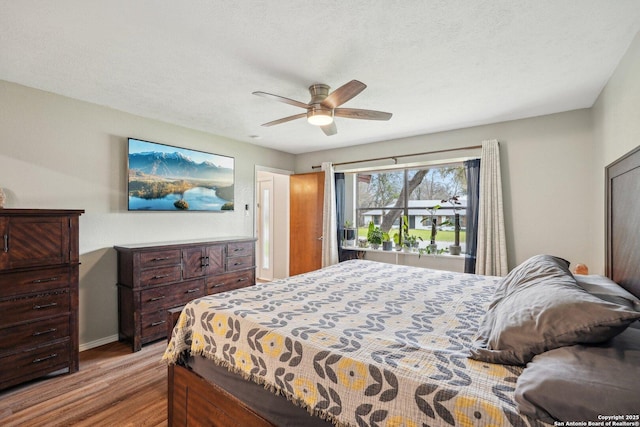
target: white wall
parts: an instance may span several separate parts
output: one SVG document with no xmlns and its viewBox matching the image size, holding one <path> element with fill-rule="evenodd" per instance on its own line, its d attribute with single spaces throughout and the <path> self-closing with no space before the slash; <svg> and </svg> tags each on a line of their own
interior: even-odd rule
<svg viewBox="0 0 640 427">
<path fill-rule="evenodd" d="M 423 152 L 478 145 L 485 139 L 496 139 L 500 142 L 503 179 L 503 193 L 507 239 L 508 261 L 511 268 L 531 256 L 540 253 L 549 253 L 566 258 L 573 263 L 596 264 L 590 231 L 594 228 L 594 215 L 590 212 L 595 195 L 592 188 L 584 183 L 591 182 L 594 148 L 589 109 L 494 124 L 339 149 L 304 154 L 296 156 L 296 171 L 300 173 L 310 171 L 311 167 L 325 161 L 337 162 Z M 398 160 L 400 162 L 434 158 L 459 157 L 479 154 L 479 149 Z M 348 132 L 348 123 L 342 126 L 343 132 Z"/>
<path fill-rule="evenodd" d="M 55 208 L 86 209 L 80 218 L 80 344 L 85 347 L 93 343 L 112 340 L 117 334 L 116 254 L 112 247 L 119 244 L 166 241 L 205 237 L 230 236 L 253 236 L 255 164 L 286 170 L 293 170 L 295 156 L 137 116 L 14 84 L 0 81 L 0 185 L 7 194 L 6 208 Z M 127 140 L 128 136 L 235 157 L 235 212 L 205 213 L 162 213 L 128 212 L 126 190 Z M 244 204 L 251 207 L 250 216 L 245 215 Z"/>
<path fill-rule="evenodd" d="M 607 84 L 592 109 L 594 128 L 595 152 L 593 169 L 594 171 L 591 185 L 596 196 L 592 210 L 595 214 L 595 224 L 594 245 L 598 269 L 604 269 L 605 251 L 604 247 L 605 237 L 605 197 L 604 193 L 605 183 L 604 168 L 609 164 L 640 145 L 640 31 L 636 36 Z"/>
</svg>

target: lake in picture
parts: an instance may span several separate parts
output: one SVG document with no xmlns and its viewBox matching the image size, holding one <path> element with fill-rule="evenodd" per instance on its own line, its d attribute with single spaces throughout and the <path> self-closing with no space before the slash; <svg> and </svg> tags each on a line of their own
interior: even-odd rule
<svg viewBox="0 0 640 427">
<path fill-rule="evenodd" d="M 184 192 L 184 197 L 182 197 L 189 205 L 189 211 L 196 210 L 221 210 L 222 206 L 229 201 L 220 198 L 216 195 L 216 191 L 211 189 L 200 187 L 195 187 Z M 180 194 L 170 194 L 162 198 L 152 199 L 146 199 L 129 196 L 129 205 L 131 210 L 179 210 L 173 203 L 181 199 Z"/>
</svg>

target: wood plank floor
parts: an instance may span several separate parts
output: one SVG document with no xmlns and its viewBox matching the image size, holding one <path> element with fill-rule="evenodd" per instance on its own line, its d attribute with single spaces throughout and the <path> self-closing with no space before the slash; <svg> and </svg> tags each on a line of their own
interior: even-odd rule
<svg viewBox="0 0 640 427">
<path fill-rule="evenodd" d="M 165 340 L 144 346 L 140 352 L 132 353 L 129 345 L 117 342 L 80 352 L 80 369 L 77 373 L 38 380 L 0 392 L 0 426 L 47 426 L 167 426 L 167 368 L 161 357 L 166 345 Z"/>
</svg>

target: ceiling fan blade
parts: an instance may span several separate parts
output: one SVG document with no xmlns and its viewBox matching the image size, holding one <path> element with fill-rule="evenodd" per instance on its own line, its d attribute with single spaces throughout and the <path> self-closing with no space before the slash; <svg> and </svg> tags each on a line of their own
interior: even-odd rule
<svg viewBox="0 0 640 427">
<path fill-rule="evenodd" d="M 392 117 L 392 113 L 378 111 L 372 110 L 359 109 L 343 108 L 338 108 L 334 110 L 334 116 L 338 117 L 354 119 L 377 120 L 388 120 Z"/>
<path fill-rule="evenodd" d="M 284 97 L 260 91 L 257 91 L 252 94 L 269 99 L 285 103 L 302 108 L 306 109 L 308 108 L 308 104 L 298 101 L 294 100 Z"/>
<path fill-rule="evenodd" d="M 323 131 L 325 134 L 325 135 L 329 136 L 337 134 L 337 128 L 335 122 L 336 121 L 324 126 L 320 126 Z"/>
<path fill-rule="evenodd" d="M 267 127 L 283 123 L 297 119 L 306 117 L 308 115 L 305 113 L 302 113 L 291 116 L 290 116 L 276 120 L 266 123 L 262 124 L 261 126 Z"/>
<path fill-rule="evenodd" d="M 353 80 L 349 82 L 338 88 L 325 98 L 321 103 L 324 106 L 332 109 L 337 107 L 343 104 L 351 99 L 357 95 L 364 90 L 367 86 L 363 83 L 357 80 Z"/>
</svg>

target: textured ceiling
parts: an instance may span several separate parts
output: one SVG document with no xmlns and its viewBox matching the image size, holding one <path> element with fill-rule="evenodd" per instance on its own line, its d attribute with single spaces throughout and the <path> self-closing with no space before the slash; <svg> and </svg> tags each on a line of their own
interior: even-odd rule
<svg viewBox="0 0 640 427">
<path fill-rule="evenodd" d="M 5 80 L 140 115 L 292 153 L 301 153 L 591 107 L 640 27 L 640 0 L 438 0 L 260 1 L 88 0 L 0 0 L 0 79 Z M 325 82 L 334 89 L 353 79 L 363 81 L 369 88 L 342 106 L 393 112 L 393 118 L 388 122 L 336 119 L 339 134 L 329 137 L 302 119 L 267 128 L 262 123 L 305 111 L 297 107 L 254 96 L 253 91 L 265 91 L 308 103 L 308 85 Z"/>
</svg>

